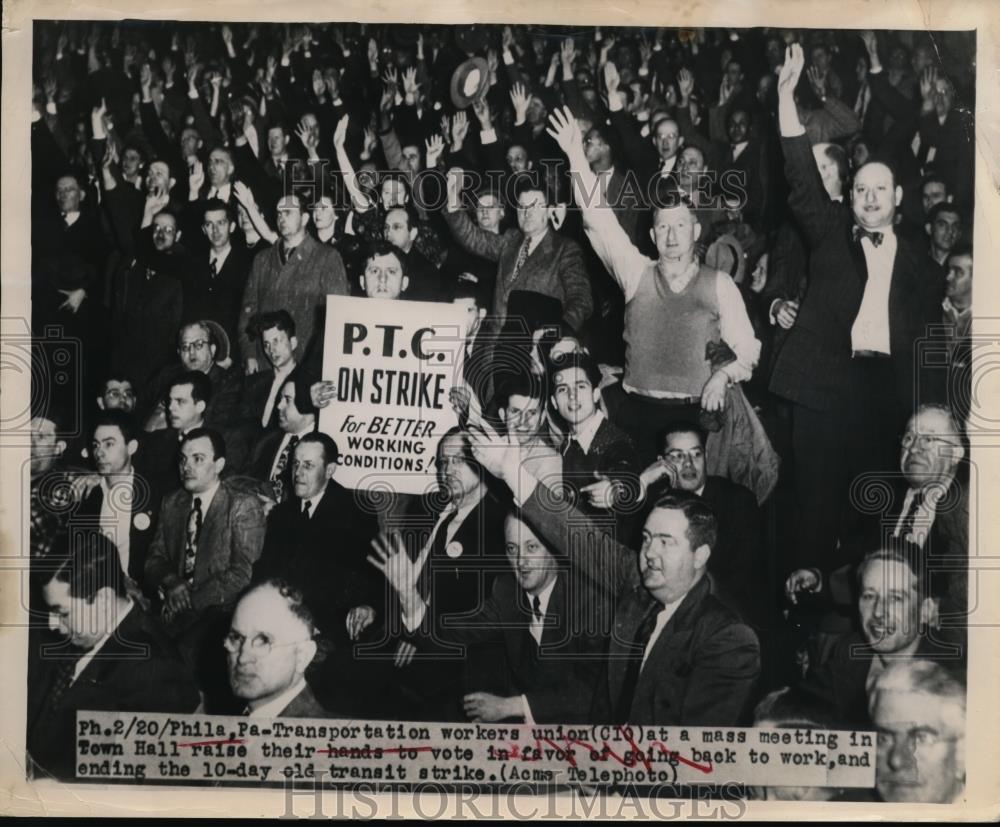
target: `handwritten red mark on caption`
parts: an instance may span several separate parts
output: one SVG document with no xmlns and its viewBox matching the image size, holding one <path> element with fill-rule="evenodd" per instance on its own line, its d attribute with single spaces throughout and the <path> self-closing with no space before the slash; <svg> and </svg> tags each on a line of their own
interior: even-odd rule
<svg viewBox="0 0 1000 827">
<path fill-rule="evenodd" d="M 395 748 L 375 748 L 368 751 L 373 752 L 379 751 L 382 754 L 400 754 L 410 752 L 428 752 L 439 747 L 434 746 L 403 746 Z M 337 753 L 346 748 L 340 747 L 331 747 L 314 750 L 315 754 L 323 754 L 330 755 Z M 366 758 L 374 756 L 360 754 L 349 756 Z M 364 751 L 359 748 L 359 753 Z"/>
<path fill-rule="evenodd" d="M 245 739 L 225 739 L 223 740 L 212 740 L 177 744 L 178 747 L 200 747 L 220 745 L 241 744 L 246 743 Z"/>
<path fill-rule="evenodd" d="M 577 762 L 568 748 L 575 744 L 595 753 L 605 754 L 622 765 L 630 768 L 635 766 L 637 760 L 642 763 L 648 773 L 652 771 L 652 763 L 631 737 L 627 735 L 619 728 L 619 734 L 625 738 L 632 750 L 631 754 L 626 758 L 617 754 L 605 740 L 600 750 L 585 741 L 563 737 L 566 744 L 565 749 L 549 739 L 545 738 L 535 740 L 536 751 L 540 752 L 540 744 L 544 743 L 556 750 L 565 754 L 566 760 L 572 768 L 577 768 Z M 713 773 L 713 764 L 700 764 L 667 747 L 662 741 L 654 740 L 650 745 L 657 747 L 661 753 L 705 774 Z M 518 745 L 514 745 L 511 752 L 511 758 L 519 758 L 525 761 L 534 761 L 541 760 L 541 755 L 528 757 L 521 754 Z"/>
</svg>

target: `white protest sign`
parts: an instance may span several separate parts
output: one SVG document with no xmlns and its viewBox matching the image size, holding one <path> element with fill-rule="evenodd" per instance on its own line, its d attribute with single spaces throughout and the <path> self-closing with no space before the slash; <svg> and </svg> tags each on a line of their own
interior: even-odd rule
<svg viewBox="0 0 1000 827">
<path fill-rule="evenodd" d="M 419 495 L 434 486 L 434 457 L 441 435 L 458 422 L 449 400 L 449 390 L 461 383 L 466 309 L 445 303 L 328 296 L 323 361 L 323 379 L 336 383 L 336 397 L 320 414 L 319 427 L 336 441 L 341 456 L 336 480 L 345 487 L 364 490 L 388 490 Z"/>
</svg>

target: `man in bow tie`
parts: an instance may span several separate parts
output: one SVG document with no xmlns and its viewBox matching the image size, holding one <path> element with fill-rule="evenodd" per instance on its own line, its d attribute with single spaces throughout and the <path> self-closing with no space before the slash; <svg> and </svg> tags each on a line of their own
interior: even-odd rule
<svg viewBox="0 0 1000 827">
<path fill-rule="evenodd" d="M 794 90 L 804 65 L 800 46 L 789 47 L 779 78 L 779 123 L 790 190 L 789 203 L 811 249 L 808 284 L 795 324 L 776 359 L 769 389 L 792 403 L 792 440 L 799 514 L 794 543 L 794 559 L 800 564 L 819 564 L 835 547 L 841 510 L 847 503 L 847 483 L 857 473 L 891 471 L 895 463 L 891 449 L 917 401 L 930 401 L 937 395 L 913 373 L 915 342 L 940 315 L 943 286 L 924 250 L 894 232 L 896 212 L 903 194 L 891 167 L 873 160 L 858 168 L 849 192 L 851 211 L 842 211 L 829 198 L 817 176 L 809 140 L 795 107 Z"/>
</svg>

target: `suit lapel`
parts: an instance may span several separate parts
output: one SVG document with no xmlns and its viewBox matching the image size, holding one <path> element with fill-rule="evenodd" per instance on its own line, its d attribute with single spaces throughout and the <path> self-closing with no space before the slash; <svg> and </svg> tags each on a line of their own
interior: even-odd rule
<svg viewBox="0 0 1000 827">
<path fill-rule="evenodd" d="M 615 616 L 615 627 L 609 646 L 608 680 L 611 700 L 614 705 L 621 694 L 622 686 L 629 661 L 629 654 L 639 626 L 653 599 L 642 585 L 635 587 L 630 598 L 624 600 Z"/>
<path fill-rule="evenodd" d="M 221 526 L 229 509 L 229 492 L 221 482 L 204 517 L 202 528 L 199 538 L 195 563 L 196 567 L 196 583 L 201 581 L 209 572 L 208 568 L 210 559 L 216 550 L 216 538 L 221 532 Z"/>
</svg>

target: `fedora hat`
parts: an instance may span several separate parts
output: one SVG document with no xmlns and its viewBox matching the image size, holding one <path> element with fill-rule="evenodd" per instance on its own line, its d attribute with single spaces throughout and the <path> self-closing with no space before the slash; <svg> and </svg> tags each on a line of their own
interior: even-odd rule
<svg viewBox="0 0 1000 827">
<path fill-rule="evenodd" d="M 460 64 L 453 73 L 450 86 L 450 94 L 452 102 L 457 109 L 462 110 L 467 108 L 487 90 L 489 82 L 489 70 L 487 62 L 483 58 L 473 57 Z"/>
<path fill-rule="evenodd" d="M 208 319 L 203 319 L 196 322 L 208 330 L 213 344 L 216 346 L 215 363 L 225 362 L 229 356 L 231 348 L 229 338 L 223 327 L 216 321 Z"/>
</svg>

